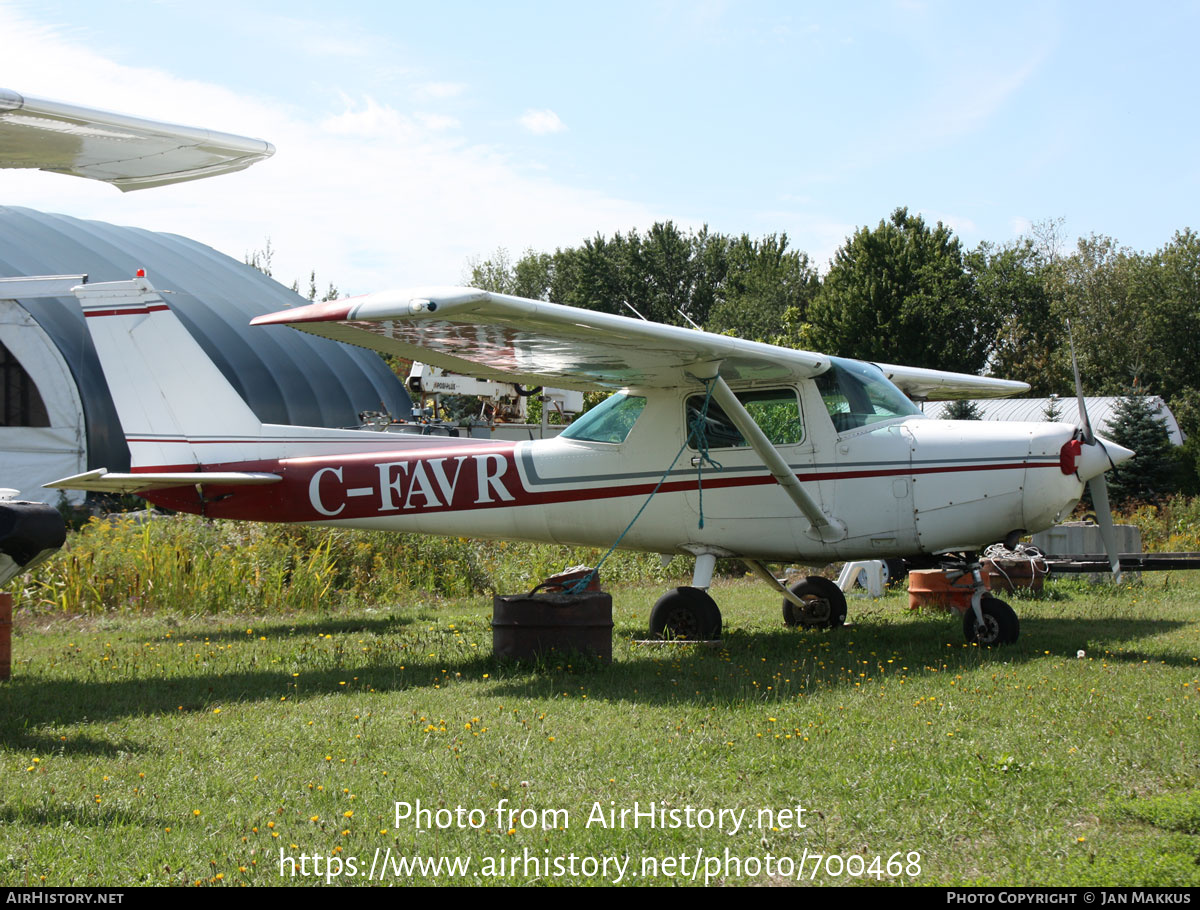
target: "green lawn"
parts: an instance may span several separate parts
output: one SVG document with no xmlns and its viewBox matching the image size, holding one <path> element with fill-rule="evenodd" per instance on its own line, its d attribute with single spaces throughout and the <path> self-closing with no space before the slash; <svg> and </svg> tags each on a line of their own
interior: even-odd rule
<svg viewBox="0 0 1200 910">
<path fill-rule="evenodd" d="M 358 869 L 336 881 L 365 884 L 372 862 L 393 883 L 635 883 L 826 883 L 1200 885 L 1200 578 L 1174 572 L 1119 589 L 1061 582 L 1040 600 L 1014 601 L 1023 631 L 1016 646 L 990 651 L 964 645 L 958 617 L 907 611 L 905 594 L 851 599 L 850 626 L 832 633 L 784 629 L 775 596 L 752 582 L 725 582 L 713 590 L 727 621 L 724 648 L 640 646 L 647 612 L 663 586 L 615 587 L 614 664 L 555 658 L 537 666 L 499 663 L 492 658 L 489 599 L 433 599 L 410 594 L 372 610 L 256 617 L 18 616 L 11 681 L 0 685 L 0 883 L 8 885 L 266 884 L 313 883 L 298 872 Z M 594 813 L 651 808 L 671 827 L 600 826 Z M 396 868 L 408 856 L 470 862 L 465 874 Z M 413 821 L 417 800 L 423 809 L 451 811 Z"/>
</svg>

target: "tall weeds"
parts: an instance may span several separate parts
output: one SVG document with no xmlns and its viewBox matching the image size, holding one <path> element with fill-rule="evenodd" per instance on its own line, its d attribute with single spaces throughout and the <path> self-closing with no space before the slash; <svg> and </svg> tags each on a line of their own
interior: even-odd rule
<svg viewBox="0 0 1200 910">
<path fill-rule="evenodd" d="M 337 608 L 362 603 L 391 604 L 411 593 L 457 596 L 497 592 L 516 593 L 571 565 L 595 565 L 599 551 L 574 547 L 281 525 L 208 521 L 194 516 L 178 515 L 139 522 L 126 516 L 93 521 L 70 535 L 61 553 L 41 568 L 9 584 L 15 606 L 28 611 L 93 614 L 138 612 L 199 613 L 268 613 Z M 606 582 L 669 578 L 655 555 L 617 553 L 606 562 L 603 572 Z M 691 570 L 682 558 L 670 567 L 675 578 Z"/>
</svg>

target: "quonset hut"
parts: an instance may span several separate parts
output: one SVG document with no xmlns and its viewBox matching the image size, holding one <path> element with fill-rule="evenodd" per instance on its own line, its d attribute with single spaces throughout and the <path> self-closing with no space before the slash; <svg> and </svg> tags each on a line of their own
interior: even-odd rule
<svg viewBox="0 0 1200 910">
<path fill-rule="evenodd" d="M 364 409 L 407 416 L 412 405 L 402 383 L 375 353 L 281 327 L 248 328 L 252 317 L 309 302 L 251 267 L 184 237 L 11 207 L 0 207 L 0 277 L 87 274 L 90 282 L 127 280 L 143 267 L 159 291 L 170 291 L 169 304 L 211 359 L 264 422 L 329 427 L 356 426 Z M 20 498 L 56 502 L 59 493 L 40 489 L 42 483 L 95 468 L 127 471 L 129 455 L 105 380 L 76 299 L 69 297 L 21 300 L 0 299 L 0 487 L 18 488 Z"/>
</svg>

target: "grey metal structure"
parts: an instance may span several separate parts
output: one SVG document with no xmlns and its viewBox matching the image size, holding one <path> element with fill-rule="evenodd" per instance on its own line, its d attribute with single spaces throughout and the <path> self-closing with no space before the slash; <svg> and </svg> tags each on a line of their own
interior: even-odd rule
<svg viewBox="0 0 1200 910">
<path fill-rule="evenodd" d="M 333 427 L 357 425 L 359 411 L 383 409 L 406 417 L 412 405 L 402 382 L 375 353 L 280 327 L 249 328 L 252 317 L 309 302 L 252 268 L 189 238 L 11 207 L 0 207 L 0 277 L 86 273 L 91 282 L 125 280 L 143 267 L 159 288 L 174 292 L 167 300 L 182 322 L 263 422 Z M 86 468 L 128 469 L 129 457 L 116 414 L 77 301 L 71 297 L 0 302 L 26 312 L 62 355 L 77 390 L 85 426 Z M 21 350 L 9 352 L 21 362 Z"/>
</svg>

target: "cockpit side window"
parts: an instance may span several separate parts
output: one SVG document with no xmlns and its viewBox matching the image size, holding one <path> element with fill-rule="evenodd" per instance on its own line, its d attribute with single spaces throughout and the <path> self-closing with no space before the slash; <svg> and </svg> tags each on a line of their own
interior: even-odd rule
<svg viewBox="0 0 1200 910">
<path fill-rule="evenodd" d="M 829 370 L 814 378 L 835 428 L 839 433 L 873 423 L 898 417 L 920 414 L 920 409 L 885 377 L 880 369 L 872 364 L 832 357 Z"/>
<path fill-rule="evenodd" d="M 793 388 L 736 393 L 738 399 L 773 445 L 793 445 L 804 441 L 804 428 L 797 397 Z M 726 448 L 745 447 L 749 445 L 730 419 L 716 403 L 710 400 L 705 417 L 705 433 L 709 448 Z M 704 404 L 704 395 L 693 395 L 688 398 L 686 409 L 689 430 Z"/>
<path fill-rule="evenodd" d="M 618 444 L 624 442 L 647 403 L 645 397 L 616 393 L 577 419 L 560 434 L 560 438 L 567 438 L 576 440 Z"/>
</svg>

